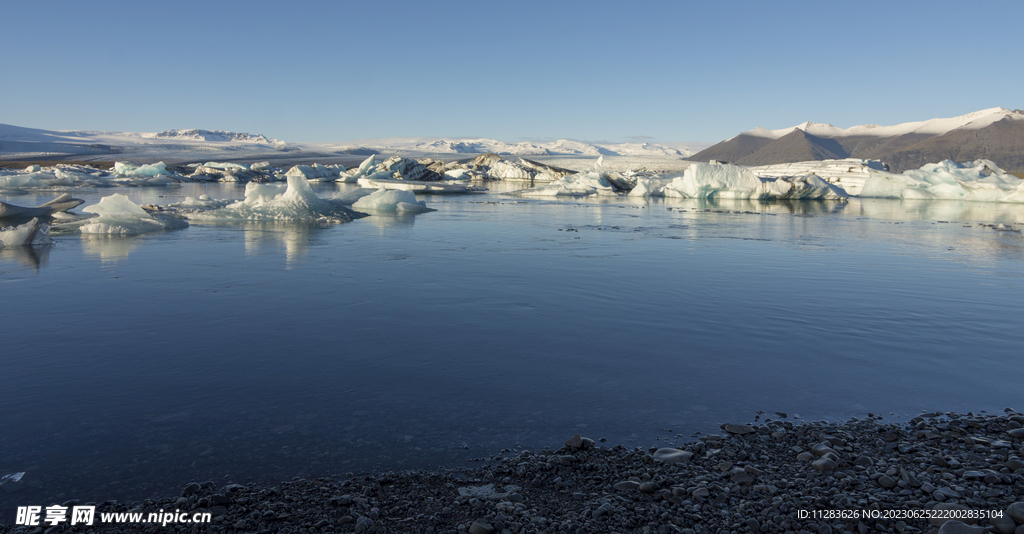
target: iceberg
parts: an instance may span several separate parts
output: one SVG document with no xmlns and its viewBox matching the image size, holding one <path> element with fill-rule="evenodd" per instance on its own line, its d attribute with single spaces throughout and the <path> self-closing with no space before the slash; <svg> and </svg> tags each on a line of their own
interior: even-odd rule
<svg viewBox="0 0 1024 534">
<path fill-rule="evenodd" d="M 320 198 L 312 191 L 306 178 L 293 175 L 287 177 L 287 184 L 263 184 L 251 182 L 246 186 L 245 199 L 220 208 L 191 215 L 189 220 L 208 221 L 272 221 L 334 223 L 346 223 L 363 215 L 343 207 L 340 202 Z"/>
<path fill-rule="evenodd" d="M 65 176 L 59 176 L 51 172 L 42 172 L 38 170 L 29 170 L 34 168 L 38 169 L 37 165 L 23 171 L 13 171 L 0 170 L 0 188 L 20 189 L 25 188 L 44 188 L 68 186 L 74 185 L 74 182 L 70 180 Z"/>
<path fill-rule="evenodd" d="M 298 176 L 303 177 L 309 181 L 335 181 L 339 176 L 339 169 L 335 167 L 327 167 L 315 163 L 311 166 L 301 165 L 294 166 L 286 172 L 286 176 Z M 340 168 L 340 172 L 344 172 L 344 168 Z"/>
<path fill-rule="evenodd" d="M 394 211 L 409 212 L 415 212 L 436 211 L 427 207 L 425 201 L 417 201 L 413 192 L 404 190 L 388 190 L 383 188 L 360 198 L 351 207 L 362 210 L 396 212 Z"/>
<path fill-rule="evenodd" d="M 82 234 L 134 235 L 162 230 L 178 229 L 187 227 L 188 223 L 180 219 L 166 215 L 152 215 L 130 200 L 125 194 L 115 194 L 101 198 L 98 204 L 83 208 L 82 212 L 97 214 L 97 218 L 90 219 L 79 227 Z"/>
<path fill-rule="evenodd" d="M 372 175 L 376 172 L 375 156 L 372 155 L 362 162 L 358 168 L 339 174 L 337 181 L 345 183 L 356 183 L 360 178 Z M 388 178 L 391 178 L 391 173 L 388 173 Z"/>
<path fill-rule="evenodd" d="M 53 242 L 49 237 L 49 225 L 40 222 L 39 218 L 32 218 L 31 220 L 21 225 L 5 228 L 0 228 L 0 248 L 10 247 L 44 245 L 52 244 Z"/>
<path fill-rule="evenodd" d="M 796 176 L 786 176 L 775 178 L 760 178 L 744 167 L 727 164 L 694 163 L 680 176 L 661 178 L 637 178 L 637 184 L 628 195 L 633 197 L 658 196 L 681 198 L 768 200 L 840 200 L 848 197 L 843 189 L 827 182 L 816 175 Z"/>
<path fill-rule="evenodd" d="M 579 196 L 602 195 L 617 195 L 616 189 L 613 185 L 611 175 L 603 169 L 603 156 L 588 170 L 567 176 L 551 182 L 547 185 L 531 188 L 513 193 L 524 196 Z"/>
<path fill-rule="evenodd" d="M 999 202 L 1024 202 L 1024 179 L 1006 173 L 991 161 L 982 159 L 969 163 L 957 163 L 951 160 L 946 160 L 939 163 L 925 165 L 918 169 L 896 174 L 872 170 L 860 194 L 861 197 L 914 199 L 931 199 Z"/>
</svg>

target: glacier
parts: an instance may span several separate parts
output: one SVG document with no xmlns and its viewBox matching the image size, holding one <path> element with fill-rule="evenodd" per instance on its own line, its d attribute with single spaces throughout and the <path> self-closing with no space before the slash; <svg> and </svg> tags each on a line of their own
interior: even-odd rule
<svg viewBox="0 0 1024 534">
<path fill-rule="evenodd" d="M 153 215 L 146 211 L 122 194 L 115 194 L 108 196 L 102 197 L 99 203 L 82 209 L 83 213 L 91 213 L 99 216 L 86 221 L 78 228 L 82 234 L 98 234 L 127 236 L 157 231 L 186 228 L 189 224 L 183 220 L 164 214 Z"/>
<path fill-rule="evenodd" d="M 345 208 L 341 202 L 319 198 L 312 190 L 307 179 L 301 176 L 288 176 L 286 184 L 263 184 L 251 182 L 246 185 L 245 199 L 219 208 L 192 214 L 188 219 L 196 221 L 272 221 L 318 223 L 345 223 L 364 215 Z"/>
<path fill-rule="evenodd" d="M 980 159 L 970 163 L 958 163 L 948 160 L 933 164 L 927 164 L 916 170 L 907 170 L 900 174 L 895 174 L 879 171 L 871 171 L 860 194 L 861 197 L 882 198 L 957 200 L 997 202 L 1024 202 L 1024 180 L 1005 172 L 989 160 Z"/>
</svg>

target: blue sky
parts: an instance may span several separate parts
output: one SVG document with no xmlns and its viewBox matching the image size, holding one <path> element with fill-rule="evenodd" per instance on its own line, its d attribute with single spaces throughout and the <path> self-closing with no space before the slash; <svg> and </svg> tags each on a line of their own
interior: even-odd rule
<svg viewBox="0 0 1024 534">
<path fill-rule="evenodd" d="M 887 124 L 958 115 L 990 107 L 1024 108 L 1023 40 L 1024 2 L 784 2 L 495 2 L 282 2 L 278 1 L 46 2 L 11 0 L 0 9 L 6 24 L 0 35 L 0 123 L 37 128 L 154 131 L 176 128 L 205 128 L 259 133 L 289 141 L 332 141 L 394 136 L 487 137 L 508 141 L 566 138 L 593 141 L 718 141 L 757 126 L 775 129 L 813 120 L 845 127 L 866 123 Z"/>
</svg>

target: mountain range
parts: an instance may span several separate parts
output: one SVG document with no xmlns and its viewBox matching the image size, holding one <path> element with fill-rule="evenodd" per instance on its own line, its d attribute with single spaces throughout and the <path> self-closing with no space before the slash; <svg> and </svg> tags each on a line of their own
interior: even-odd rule
<svg viewBox="0 0 1024 534">
<path fill-rule="evenodd" d="M 852 158 L 882 160 L 894 173 L 949 159 L 962 162 L 988 158 L 1007 171 L 1015 173 L 1024 172 L 1024 110 L 1012 110 L 1005 108 L 991 108 L 956 117 L 905 123 L 892 126 L 863 125 L 844 129 L 828 124 L 806 122 L 793 127 L 776 130 L 756 128 L 714 145 L 687 158 L 692 161 L 725 161 L 742 165 L 754 166 L 817 160 Z"/>
<path fill-rule="evenodd" d="M 511 143 L 485 138 L 447 138 L 423 137 L 368 139 L 340 142 L 285 142 L 265 135 L 201 129 L 171 130 L 154 133 L 96 131 L 87 130 L 55 131 L 0 124 L 0 160 L 49 159 L 73 158 L 77 160 L 100 161 L 123 159 L 138 161 L 192 162 L 218 159 L 241 159 L 274 158 L 312 159 L 345 155 L 368 155 L 376 153 L 394 153 L 435 157 L 447 155 L 493 153 L 516 156 L 632 156 L 670 158 L 680 160 L 709 145 L 709 143 L 591 143 L 572 140 L 541 141 Z"/>
</svg>

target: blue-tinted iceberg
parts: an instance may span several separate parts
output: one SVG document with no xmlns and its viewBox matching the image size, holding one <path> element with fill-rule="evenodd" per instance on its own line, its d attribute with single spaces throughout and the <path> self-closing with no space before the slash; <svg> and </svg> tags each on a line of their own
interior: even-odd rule
<svg viewBox="0 0 1024 534">
<path fill-rule="evenodd" d="M 1024 202 L 1024 179 L 1008 174 L 989 160 L 977 160 L 971 163 L 958 163 L 948 160 L 938 163 L 925 165 L 919 169 L 906 171 L 900 174 L 895 174 L 879 171 L 871 171 L 860 194 L 861 197 L 918 199 L 937 199 L 1000 202 Z"/>
</svg>

